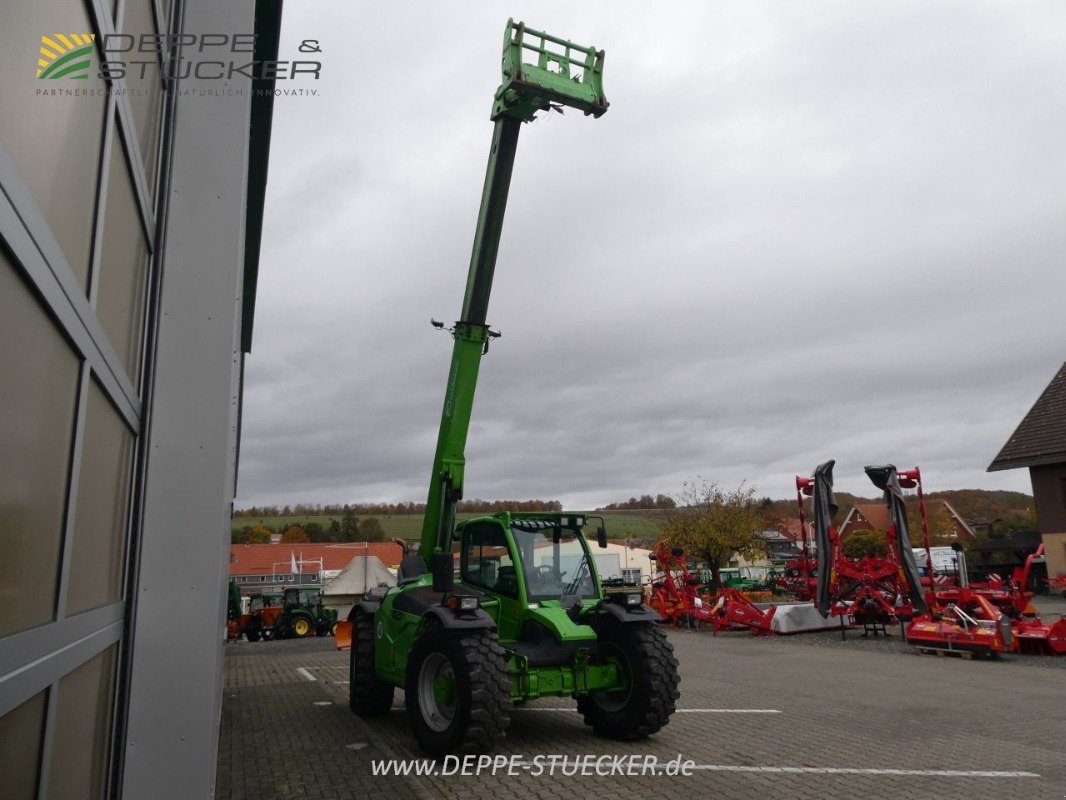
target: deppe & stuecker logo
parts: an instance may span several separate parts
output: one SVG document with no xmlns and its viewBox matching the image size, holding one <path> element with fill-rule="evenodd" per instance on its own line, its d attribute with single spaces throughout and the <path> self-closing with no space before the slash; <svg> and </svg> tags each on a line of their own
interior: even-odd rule
<svg viewBox="0 0 1066 800">
<path fill-rule="evenodd" d="M 97 74 L 100 79 L 147 78 L 151 67 L 161 66 L 165 79 L 229 80 L 240 77 L 274 80 L 293 80 L 299 75 L 311 75 L 316 81 L 320 78 L 322 63 L 318 60 L 260 60 L 253 57 L 257 36 L 253 34 L 202 33 L 198 34 L 105 34 L 100 43 L 103 56 Z M 37 79 L 88 79 L 96 37 L 92 34 L 42 34 L 37 67 Z M 319 54 L 322 50 L 317 39 L 306 39 L 299 46 L 300 53 Z"/>
</svg>

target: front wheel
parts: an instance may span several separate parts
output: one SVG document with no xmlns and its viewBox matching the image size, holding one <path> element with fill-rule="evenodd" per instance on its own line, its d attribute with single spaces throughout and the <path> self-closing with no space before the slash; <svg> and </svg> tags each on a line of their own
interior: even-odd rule
<svg viewBox="0 0 1066 800">
<path fill-rule="evenodd" d="M 599 736 L 622 741 L 639 740 L 657 732 L 666 725 L 674 712 L 679 694 L 678 662 L 664 632 L 653 623 L 635 623 L 623 624 L 608 619 L 602 626 L 597 626 L 599 659 L 618 663 L 623 685 L 616 690 L 601 690 L 577 697 L 577 705 L 586 722 Z"/>
<path fill-rule="evenodd" d="M 435 623 L 429 623 L 418 635 L 409 653 L 405 684 L 406 709 L 411 728 L 423 750 L 436 757 L 459 752 L 486 752 L 505 736 L 512 704 L 510 693 L 510 677 L 503 650 L 494 631 L 487 629 L 450 631 Z"/>
<path fill-rule="evenodd" d="M 292 620 L 289 624 L 288 629 L 292 637 L 299 638 L 305 638 L 312 634 L 314 630 L 311 620 L 306 617 L 300 616 Z"/>
<path fill-rule="evenodd" d="M 388 713 L 392 704 L 394 690 L 393 686 L 378 679 L 375 670 L 375 644 L 374 623 L 372 615 L 360 612 L 349 618 L 352 622 L 352 642 L 350 650 L 350 677 L 349 681 L 350 699 L 350 709 L 361 716 L 374 716 Z"/>
</svg>

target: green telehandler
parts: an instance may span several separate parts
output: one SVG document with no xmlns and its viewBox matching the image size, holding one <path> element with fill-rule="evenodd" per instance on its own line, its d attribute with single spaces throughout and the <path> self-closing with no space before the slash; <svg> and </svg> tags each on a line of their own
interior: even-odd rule
<svg viewBox="0 0 1066 800">
<path fill-rule="evenodd" d="M 600 736 L 633 741 L 657 732 L 668 722 L 679 696 L 677 663 L 655 611 L 645 605 L 639 589 L 602 584 L 586 534 L 595 524 L 597 545 L 608 545 L 603 519 L 583 513 L 499 513 L 456 523 L 456 510 L 463 493 L 466 442 L 479 366 L 496 333 L 485 322 L 519 129 L 538 113 L 570 107 L 599 118 L 608 108 L 601 84 L 604 53 L 508 21 L 504 34 L 502 83 L 495 95 L 491 114 L 494 130 L 461 317 L 450 329 L 454 342 L 419 551 L 402 559 L 396 587 L 369 592 L 351 611 L 350 707 L 364 717 L 389 712 L 396 687 L 404 690 L 408 719 L 421 748 L 432 756 L 489 751 L 505 734 L 514 704 L 545 696 L 573 696 L 586 723 Z"/>
</svg>

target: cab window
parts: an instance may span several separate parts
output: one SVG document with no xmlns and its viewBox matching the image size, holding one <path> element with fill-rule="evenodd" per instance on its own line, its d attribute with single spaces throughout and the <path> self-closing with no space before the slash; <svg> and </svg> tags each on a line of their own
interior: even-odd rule
<svg viewBox="0 0 1066 800">
<path fill-rule="evenodd" d="M 492 523 L 479 523 L 466 526 L 463 530 L 460 572 L 463 581 L 481 587 L 496 593 L 514 597 L 518 596 L 518 586 L 515 565 L 507 546 L 507 540 L 502 526 Z"/>
</svg>

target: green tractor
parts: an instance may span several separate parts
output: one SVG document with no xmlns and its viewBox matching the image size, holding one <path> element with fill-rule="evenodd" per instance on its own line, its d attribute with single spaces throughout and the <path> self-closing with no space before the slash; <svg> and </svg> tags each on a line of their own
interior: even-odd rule
<svg viewBox="0 0 1066 800">
<path fill-rule="evenodd" d="M 389 712 L 396 687 L 404 690 L 408 718 L 420 746 L 431 755 L 489 750 L 505 735 L 513 706 L 542 696 L 576 697 L 578 711 L 597 734 L 623 741 L 643 739 L 669 722 L 679 695 L 678 665 L 655 611 L 645 605 L 639 589 L 602 584 L 586 534 L 595 519 L 595 543 L 606 548 L 607 536 L 602 519 L 583 513 L 502 513 L 456 522 L 457 505 L 463 494 L 465 448 L 480 360 L 497 334 L 485 322 L 519 129 L 538 112 L 569 106 L 598 118 L 608 109 L 602 88 L 603 53 L 508 21 L 504 36 L 503 79 L 491 111 L 495 126 L 461 317 L 450 329 L 454 343 L 419 552 L 402 558 L 396 587 L 369 593 L 351 611 L 350 707 L 363 717 Z M 522 59 L 532 53 L 534 64 Z"/>
<path fill-rule="evenodd" d="M 273 628 L 273 638 L 303 638 L 311 636 L 323 636 L 335 634 L 337 621 L 337 611 L 323 607 L 321 589 L 291 587 L 285 589 L 280 613 L 276 617 Z"/>
</svg>

